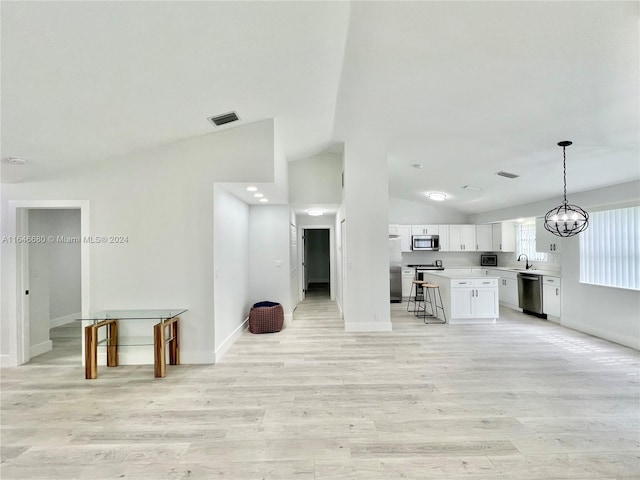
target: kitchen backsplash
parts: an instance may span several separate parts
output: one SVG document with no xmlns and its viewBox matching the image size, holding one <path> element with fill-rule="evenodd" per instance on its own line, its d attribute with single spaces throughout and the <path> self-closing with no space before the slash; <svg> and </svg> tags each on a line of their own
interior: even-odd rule
<svg viewBox="0 0 640 480">
<path fill-rule="evenodd" d="M 402 253 L 402 266 L 417 264 L 431 264 L 438 260 L 442 260 L 444 267 L 476 267 L 480 266 L 480 256 L 482 252 L 437 252 L 422 251 L 418 252 L 406 252 Z M 548 254 L 550 261 L 545 263 L 539 262 L 529 262 L 539 269 L 561 270 L 561 255 Z M 505 267 L 522 267 L 521 263 L 517 262 L 517 257 L 515 253 L 512 252 L 508 253 L 497 253 L 498 257 L 498 266 Z"/>
</svg>

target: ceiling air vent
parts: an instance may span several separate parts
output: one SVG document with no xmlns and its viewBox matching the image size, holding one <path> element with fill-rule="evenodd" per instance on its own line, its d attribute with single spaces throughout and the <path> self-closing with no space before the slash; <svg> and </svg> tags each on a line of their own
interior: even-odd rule
<svg viewBox="0 0 640 480">
<path fill-rule="evenodd" d="M 209 117 L 208 120 L 216 126 L 219 126 L 239 120 L 239 118 L 236 112 L 231 112 L 220 115 Z"/>
<path fill-rule="evenodd" d="M 519 176 L 519 175 L 507 172 L 501 171 L 497 172 L 496 171 L 496 175 L 512 179 L 520 177 Z"/>
</svg>

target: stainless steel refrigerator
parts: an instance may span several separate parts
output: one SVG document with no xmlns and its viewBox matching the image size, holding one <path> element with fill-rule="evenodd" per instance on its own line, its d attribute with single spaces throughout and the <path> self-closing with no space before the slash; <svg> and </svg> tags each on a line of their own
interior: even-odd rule
<svg viewBox="0 0 640 480">
<path fill-rule="evenodd" d="M 389 235 L 389 248 L 390 270 L 390 299 L 391 303 L 398 303 L 402 302 L 402 273 L 401 262 L 402 258 L 401 253 L 401 248 L 400 237 L 396 235 Z"/>
</svg>

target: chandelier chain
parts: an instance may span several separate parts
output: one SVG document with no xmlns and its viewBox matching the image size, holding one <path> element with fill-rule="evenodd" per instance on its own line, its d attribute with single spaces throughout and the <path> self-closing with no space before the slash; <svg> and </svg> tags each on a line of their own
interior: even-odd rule
<svg viewBox="0 0 640 480">
<path fill-rule="evenodd" d="M 566 148 L 567 147 L 563 146 L 563 172 L 564 192 L 564 203 L 566 206 L 567 202 L 567 197 L 566 176 Z"/>
</svg>

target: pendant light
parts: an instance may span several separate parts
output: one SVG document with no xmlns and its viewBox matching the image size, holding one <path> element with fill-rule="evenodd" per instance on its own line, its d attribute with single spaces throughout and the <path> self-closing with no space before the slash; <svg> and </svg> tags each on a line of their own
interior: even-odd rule
<svg viewBox="0 0 640 480">
<path fill-rule="evenodd" d="M 566 147 L 572 145 L 572 141 L 562 141 L 557 144 L 563 148 L 563 164 L 564 186 L 564 200 L 563 204 L 550 210 L 545 216 L 545 221 L 544 226 L 546 230 L 560 237 L 571 237 L 585 230 L 588 226 L 588 213 L 584 210 L 576 205 L 572 205 L 567 202 L 566 185 Z"/>
</svg>

